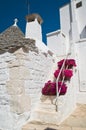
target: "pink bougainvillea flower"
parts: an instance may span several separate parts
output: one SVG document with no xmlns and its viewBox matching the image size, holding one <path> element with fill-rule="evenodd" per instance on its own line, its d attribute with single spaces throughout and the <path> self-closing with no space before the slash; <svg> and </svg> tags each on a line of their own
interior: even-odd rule
<svg viewBox="0 0 86 130">
<path fill-rule="evenodd" d="M 42 94 L 45 95 L 56 95 L 56 82 L 51 82 L 50 80 L 46 83 L 45 83 L 44 87 L 42 89 Z"/>
<path fill-rule="evenodd" d="M 56 82 L 51 82 L 50 80 L 46 83 L 45 83 L 44 87 L 42 89 L 42 94 L 45 95 L 56 95 Z M 59 82 L 58 83 L 58 91 L 60 91 L 59 94 L 60 95 L 64 95 L 66 93 L 67 89 L 67 87 L 65 83 Z M 60 89 L 60 88 L 61 88 L 62 89 Z"/>
<path fill-rule="evenodd" d="M 71 78 L 73 75 L 73 71 L 68 69 L 65 69 L 64 72 L 63 72 L 65 77 L 67 78 Z"/>
<path fill-rule="evenodd" d="M 59 95 L 64 95 L 67 91 L 67 87 L 65 83 L 59 82 L 58 83 L 58 89 Z"/>
<path fill-rule="evenodd" d="M 69 69 L 65 69 L 64 71 L 63 69 L 59 77 L 59 81 L 62 81 L 63 77 L 64 76 L 65 76 L 65 80 L 70 79 L 73 75 L 73 71 Z M 55 71 L 54 74 L 55 78 L 57 78 L 59 74 L 60 70 L 61 69 L 59 69 Z"/>
<path fill-rule="evenodd" d="M 58 62 L 57 63 L 59 69 L 61 69 L 62 65 L 64 61 L 64 59 Z"/>
<path fill-rule="evenodd" d="M 76 63 L 74 59 L 68 59 L 67 63 L 68 61 L 67 65 L 68 63 L 68 68 L 76 67 Z"/>
<path fill-rule="evenodd" d="M 42 89 L 42 94 L 45 95 L 56 95 L 57 94 L 56 89 L 57 91 L 56 87 L 58 87 L 59 95 L 64 95 L 66 93 L 67 89 L 67 87 L 65 83 L 64 82 L 69 81 L 73 75 L 73 73 L 72 68 L 77 66 L 76 65 L 76 64 L 74 59 L 65 59 L 67 60 L 64 59 L 62 60 L 57 63 L 58 67 L 58 68 L 59 69 L 55 70 L 54 75 L 55 78 L 57 78 L 59 74 L 64 61 L 65 60 L 64 66 L 60 75 L 59 78 L 58 86 L 56 86 L 56 82 L 52 82 L 50 79 L 49 81 L 45 83 L 44 87 Z M 61 81 L 63 80 L 63 84 Z"/>
<path fill-rule="evenodd" d="M 65 63 L 64 67 L 66 68 L 68 65 L 68 68 L 76 67 L 76 63 L 74 59 L 67 59 L 66 61 L 65 59 Z M 64 62 L 64 59 L 60 61 L 57 63 L 59 69 L 61 69 L 63 62 Z"/>
<path fill-rule="evenodd" d="M 60 70 L 60 69 L 56 70 L 55 70 L 54 74 L 55 78 L 57 78 L 59 74 Z"/>
<path fill-rule="evenodd" d="M 54 75 L 55 78 L 57 78 L 60 72 L 60 69 L 56 69 L 58 70 L 55 70 Z M 59 80 L 62 80 L 63 76 L 62 71 L 59 77 Z"/>
</svg>

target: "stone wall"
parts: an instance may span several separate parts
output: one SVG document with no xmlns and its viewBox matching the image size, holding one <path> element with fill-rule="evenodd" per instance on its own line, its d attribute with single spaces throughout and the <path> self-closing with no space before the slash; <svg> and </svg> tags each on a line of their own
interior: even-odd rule
<svg viewBox="0 0 86 130">
<path fill-rule="evenodd" d="M 3 129 L 1 128 L 8 130 L 8 129 L 12 129 L 13 123 L 13 119 L 10 109 L 10 105 L 11 97 L 9 93 L 8 94 L 7 89 L 6 85 L 8 80 L 9 82 L 9 73 L 8 62 L 16 58 L 14 57 L 16 56 L 12 55 L 8 54 L 10 53 L 6 53 L 2 55 L 0 55 L 0 129 Z"/>
<path fill-rule="evenodd" d="M 12 54 L 7 52 L 1 55 L 0 56 L 0 129 L 5 130 L 13 130 L 11 129 L 19 130 L 24 123 L 29 119 L 31 110 L 32 110 L 39 99 L 40 98 L 41 90 L 45 82 L 49 79 L 50 79 L 50 75 L 53 71 L 53 66 L 55 63 L 55 58 L 54 58 L 52 53 L 49 51 L 47 47 L 40 49 L 36 42 L 36 46 L 38 47 L 38 52 L 28 50 L 30 51 L 28 53 L 24 52 L 22 48 L 21 48 L 13 53 Z"/>
</svg>

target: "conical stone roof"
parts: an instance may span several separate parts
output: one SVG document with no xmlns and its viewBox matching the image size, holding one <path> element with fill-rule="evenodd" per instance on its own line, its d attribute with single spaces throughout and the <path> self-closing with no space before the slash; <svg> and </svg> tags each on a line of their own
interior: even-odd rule
<svg viewBox="0 0 86 130">
<path fill-rule="evenodd" d="M 0 34 L 0 54 L 7 52 L 13 53 L 13 52 L 22 47 L 25 47 L 30 49 L 34 48 L 35 51 L 35 47 L 37 51 L 37 49 L 35 45 L 35 40 L 31 39 L 27 39 L 25 38 L 23 33 L 18 26 L 12 26 L 10 27 Z"/>
</svg>

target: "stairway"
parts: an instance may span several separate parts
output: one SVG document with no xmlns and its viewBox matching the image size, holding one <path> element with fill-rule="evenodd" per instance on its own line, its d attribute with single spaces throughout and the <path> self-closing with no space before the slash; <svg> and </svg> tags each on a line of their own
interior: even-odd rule
<svg viewBox="0 0 86 130">
<path fill-rule="evenodd" d="M 66 81 L 66 83 L 68 87 L 67 86 L 67 91 L 65 95 L 62 95 L 58 96 L 58 100 L 56 101 L 57 96 L 55 95 L 56 96 L 46 95 L 48 96 L 44 95 L 41 95 L 40 99 L 39 101 L 31 112 L 30 118 L 28 124 L 23 127 L 23 130 L 29 130 L 29 128 L 27 128 L 31 125 L 35 127 L 34 128 L 37 126 L 34 125 L 38 125 L 37 128 L 39 125 L 40 123 L 41 125 L 48 124 L 52 124 L 54 127 L 55 125 L 57 130 L 63 129 L 61 128 L 63 127 L 67 127 L 65 126 L 63 126 L 59 129 L 57 126 L 61 126 L 59 125 L 70 116 L 75 109 L 76 107 L 76 99 L 75 101 L 76 93 L 75 94 L 76 90 L 76 89 L 75 85 L 74 80 L 72 77 L 70 81 Z M 56 104 L 57 102 L 57 106 Z"/>
<path fill-rule="evenodd" d="M 39 122 L 43 124 L 46 122 L 47 123 L 52 123 L 56 124 L 57 120 L 56 120 L 58 116 L 58 112 L 56 112 L 56 107 L 54 101 L 55 103 L 56 96 L 46 96 L 42 95 L 40 100 L 38 104 L 31 114 L 29 122 L 30 121 L 31 122 L 35 121 L 33 122 Z M 51 118 L 52 117 L 54 118 Z"/>
<path fill-rule="evenodd" d="M 40 122 L 42 124 L 47 123 L 51 124 L 58 125 L 63 121 L 74 111 L 76 106 L 74 101 L 75 99 L 74 94 L 73 96 L 74 86 L 73 88 L 72 84 L 69 83 L 68 89 L 68 93 L 65 94 L 65 95 L 58 97 L 58 111 L 56 111 L 56 106 L 55 104 L 56 96 L 44 96 L 42 95 L 40 99 L 40 100 L 37 105 L 31 113 L 31 115 L 29 121 L 30 122 Z"/>
<path fill-rule="evenodd" d="M 25 125 L 23 126 L 22 130 L 86 130 L 86 104 L 81 105 L 83 104 L 77 104 L 77 106 L 75 110 L 64 122 L 59 125 L 47 124 L 48 123 L 42 124 L 38 122 L 32 121 L 34 122 L 29 122 Z"/>
</svg>

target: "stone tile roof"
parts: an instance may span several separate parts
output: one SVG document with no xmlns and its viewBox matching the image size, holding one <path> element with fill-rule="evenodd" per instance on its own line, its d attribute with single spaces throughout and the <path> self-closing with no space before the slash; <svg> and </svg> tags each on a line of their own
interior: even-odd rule
<svg viewBox="0 0 86 130">
<path fill-rule="evenodd" d="M 37 49 L 35 45 L 35 40 L 31 39 L 28 38 L 28 39 L 24 37 L 24 35 L 22 31 L 21 31 L 19 27 L 15 26 L 12 26 L 10 27 L 0 34 L 0 54 L 7 52 L 13 53 L 14 52 L 20 48 L 22 47 L 24 50 L 33 50 L 37 51 Z"/>
</svg>

